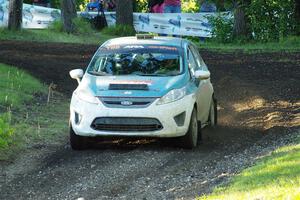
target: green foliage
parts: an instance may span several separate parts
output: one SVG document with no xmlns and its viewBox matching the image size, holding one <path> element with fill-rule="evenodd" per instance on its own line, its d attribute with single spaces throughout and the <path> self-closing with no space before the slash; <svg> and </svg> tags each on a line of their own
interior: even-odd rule
<svg viewBox="0 0 300 200">
<path fill-rule="evenodd" d="M 87 3 L 89 3 L 89 0 L 76 0 L 76 6 L 77 10 L 81 10 L 81 12 L 84 8 L 85 9 Z M 50 0 L 51 6 L 53 8 L 61 9 L 60 8 L 60 1 L 62 0 Z M 29 4 L 33 4 L 33 0 L 23 0 L 23 3 Z"/>
<path fill-rule="evenodd" d="M 46 87 L 43 85 L 36 79 L 22 70 L 9 66 L 0 63 L 0 104 L 9 107 L 18 107 L 25 102 L 27 102 L 33 99 L 35 94 L 39 93 L 43 93 L 47 92 Z"/>
<path fill-rule="evenodd" d="M 60 1 L 62 0 L 51 0 L 51 7 L 55 8 L 60 9 Z"/>
<path fill-rule="evenodd" d="M 84 11 L 86 8 L 86 6 L 89 2 L 89 0 L 76 0 L 76 6 L 77 10 Z"/>
<path fill-rule="evenodd" d="M 253 32 L 253 36 L 255 40 L 266 42 L 267 41 L 277 41 L 281 38 L 285 37 L 289 35 L 294 32 L 296 22 L 294 20 L 294 0 L 252 0 L 250 6 L 247 10 L 248 15 L 251 24 L 251 28 Z"/>
<path fill-rule="evenodd" d="M 233 41 L 233 21 L 234 20 L 225 18 L 220 14 L 219 14 L 215 17 L 213 17 L 209 18 L 209 21 L 212 25 L 213 26 L 212 31 L 213 40 L 217 42 L 224 43 L 228 43 Z"/>
<path fill-rule="evenodd" d="M 224 44 L 224 43 L 217 42 L 212 39 L 211 40 L 207 39 L 204 43 L 198 44 L 200 49 L 208 49 L 211 51 L 224 52 L 228 52 L 233 53 L 231 52 L 241 51 L 245 53 L 251 53 L 272 52 L 278 52 L 282 51 L 287 52 L 299 52 L 300 48 L 300 37 L 293 36 L 289 36 L 289 37 L 283 39 L 278 42 L 269 42 L 265 43 L 253 41 L 251 41 L 240 43 L 238 41 L 234 40 L 233 42 Z"/>
<path fill-rule="evenodd" d="M 13 142 L 14 129 L 12 128 L 11 128 L 10 124 L 11 120 L 11 116 L 10 112 L 8 112 L 1 115 L 0 116 L 0 149 L 5 149 L 9 147 Z"/>
<path fill-rule="evenodd" d="M 40 82 L 24 71 L 20 70 L 15 67 L 0 64 L 0 112 L 9 110 L 3 114 L 0 114 L 0 160 L 7 160 L 14 157 L 21 150 L 41 142 L 49 145 L 50 140 L 52 144 L 61 139 L 65 140 L 65 134 L 61 133 L 67 133 L 68 115 L 68 108 L 69 104 L 68 99 L 58 93 L 55 92 L 48 105 L 43 101 L 38 104 L 27 102 L 30 100 L 34 102 L 34 95 L 38 92 L 45 92 L 41 95 L 46 96 L 48 90 Z M 16 102 L 11 109 L 5 107 L 8 106 L 8 102 L 3 101 L 2 96 L 8 96 L 8 101 Z M 9 105 L 11 107 L 10 102 Z"/>
<path fill-rule="evenodd" d="M 52 22 L 48 27 L 49 30 L 55 32 L 59 33 L 64 32 L 63 25 L 62 21 L 61 20 L 57 20 L 53 22 Z"/>
<path fill-rule="evenodd" d="M 33 2 L 33 0 L 23 0 L 23 3 L 30 4 L 34 3 Z"/>
<path fill-rule="evenodd" d="M 11 31 L 5 28 L 0 28 L 0 40 L 15 40 L 28 41 L 49 42 L 53 42 L 72 43 L 93 44 L 99 44 L 104 42 L 112 37 L 112 36 L 103 34 L 98 32 L 94 32 L 88 35 L 74 34 L 68 34 L 63 32 L 59 32 L 48 29 L 38 29 L 36 30 L 24 29 L 20 31 Z M 0 94 L 1 96 L 1 91 Z"/>
<path fill-rule="evenodd" d="M 194 13 L 199 12 L 199 7 L 198 0 L 182 0 L 182 4 L 181 8 L 183 13 Z"/>
<path fill-rule="evenodd" d="M 81 17 L 78 17 L 74 19 L 73 22 L 75 26 L 75 30 L 74 34 L 78 34 L 83 35 L 90 34 L 95 32 L 92 28 L 91 24 L 88 20 Z M 62 21 L 58 20 L 56 21 L 55 21 L 47 28 L 51 31 L 55 32 L 60 33 L 64 32 L 63 24 Z"/>
<path fill-rule="evenodd" d="M 106 35 L 117 36 L 132 36 L 136 34 L 136 33 L 133 27 L 125 25 L 126 26 L 122 25 L 115 25 L 117 26 L 112 26 L 104 28 L 101 32 Z"/>
<path fill-rule="evenodd" d="M 264 158 L 259 160 L 254 166 L 242 171 L 241 173 L 233 178 L 228 186 L 224 186 L 216 189 L 212 194 L 199 198 L 199 200 L 222 199 L 271 199 L 279 199 L 277 200 L 286 199 L 300 199 L 300 189 L 299 191 L 300 183 L 300 136 L 294 138 L 295 144 L 280 148 Z"/>
<path fill-rule="evenodd" d="M 135 0 L 135 9 L 136 11 L 134 12 L 148 12 L 148 0 Z"/>
<path fill-rule="evenodd" d="M 88 20 L 81 17 L 78 17 L 74 19 L 73 22 L 75 26 L 75 33 L 83 35 L 90 34 L 96 31 L 94 29 L 93 31 L 91 24 Z"/>
</svg>

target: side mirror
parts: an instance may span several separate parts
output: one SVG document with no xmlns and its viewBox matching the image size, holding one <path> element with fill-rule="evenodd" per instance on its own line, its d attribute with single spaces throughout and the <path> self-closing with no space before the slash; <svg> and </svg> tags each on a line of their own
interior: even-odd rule
<svg viewBox="0 0 300 200">
<path fill-rule="evenodd" d="M 72 70 L 69 72 L 70 76 L 72 79 L 76 79 L 79 85 L 81 78 L 82 78 L 84 73 L 82 69 L 75 69 L 73 70 Z"/>
<path fill-rule="evenodd" d="M 196 70 L 195 73 L 195 77 L 198 79 L 203 80 L 211 78 L 210 77 L 210 72 L 208 71 L 200 70 Z"/>
</svg>

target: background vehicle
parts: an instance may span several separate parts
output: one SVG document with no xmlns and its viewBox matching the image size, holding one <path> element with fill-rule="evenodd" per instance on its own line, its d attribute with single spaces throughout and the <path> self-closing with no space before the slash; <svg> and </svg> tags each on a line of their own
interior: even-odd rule
<svg viewBox="0 0 300 200">
<path fill-rule="evenodd" d="M 79 85 L 73 94 L 70 107 L 70 141 L 73 149 L 86 149 L 86 138 L 96 136 L 136 136 L 159 137 L 177 137 L 185 148 L 192 148 L 197 145 L 198 137 L 203 127 L 209 124 L 213 127 L 217 122 L 217 114 L 216 103 L 208 69 L 195 46 L 189 41 L 181 38 L 155 37 L 143 36 L 118 38 L 107 41 L 97 51 L 91 61 L 85 73 L 80 69 L 72 70 L 69 75 L 78 81 Z"/>
</svg>

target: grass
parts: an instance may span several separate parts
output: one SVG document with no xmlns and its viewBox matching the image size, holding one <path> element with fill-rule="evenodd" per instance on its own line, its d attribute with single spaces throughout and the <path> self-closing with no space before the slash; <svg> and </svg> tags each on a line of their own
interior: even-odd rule
<svg viewBox="0 0 300 200">
<path fill-rule="evenodd" d="M 280 199 L 291 199 L 300 200 L 300 139 L 299 135 L 294 144 L 280 148 L 260 160 L 253 166 L 243 171 L 232 179 L 228 186 L 225 186 L 215 189 L 213 193 L 207 196 L 201 197 L 197 200 L 226 199 L 262 199 L 267 200 Z"/>
<path fill-rule="evenodd" d="M 290 37 L 280 40 L 282 41 L 277 42 L 261 43 L 257 42 L 241 43 L 236 42 L 234 43 L 228 43 L 226 44 L 218 43 L 211 41 L 206 41 L 202 43 L 197 42 L 198 45 L 200 49 L 207 49 L 220 52 L 227 52 L 242 51 L 246 53 L 268 52 L 282 52 L 280 51 L 289 52 L 299 52 L 300 50 L 300 37 L 292 36 L 294 37 Z"/>
<path fill-rule="evenodd" d="M 107 40 L 111 38 L 111 36 L 109 36 L 96 32 L 88 34 L 75 34 L 77 35 L 53 31 L 53 30 L 46 29 L 36 30 L 32 30 L 28 29 L 19 31 L 12 31 L 2 28 L 0 28 L 0 40 L 14 40 L 27 41 L 48 42 L 69 43 L 91 44 L 101 44 Z"/>
<path fill-rule="evenodd" d="M 1 92 L 0 95 L 0 105 L 8 107 L 17 107 L 21 106 L 24 102 L 28 102 L 32 100 L 35 94 L 39 94 L 47 92 L 46 86 L 41 83 L 35 78 L 23 71 L 14 67 L 2 64 L 0 64 L 0 88 Z"/>
<path fill-rule="evenodd" d="M 135 30 L 133 30 L 135 29 L 129 26 L 109 26 L 111 27 L 107 27 L 102 30 L 102 33 L 106 35 L 119 36 L 117 37 L 127 36 L 131 36 L 136 34 Z"/>
<path fill-rule="evenodd" d="M 63 138 L 65 139 L 68 127 L 68 101 L 65 97 L 58 93 L 54 93 L 54 96 L 50 99 L 50 103 L 47 105 L 47 94 L 48 90 L 46 86 L 30 75 L 23 71 L 11 66 L 0 64 L 0 97 L 1 95 L 0 104 L 0 160 L 8 160 L 13 158 L 21 151 L 41 145 L 50 145 L 61 140 Z"/>
<path fill-rule="evenodd" d="M 101 44 L 107 40 L 115 37 L 126 36 L 135 34 L 133 30 L 128 27 L 117 26 L 115 27 L 108 27 L 102 30 L 102 32 L 91 31 L 91 30 L 83 20 L 77 20 L 76 23 L 84 27 L 77 30 L 77 34 L 69 34 L 62 32 L 62 24 L 58 22 L 48 29 L 34 30 L 23 30 L 19 32 L 14 31 L 10 31 L 4 28 L 0 28 L 0 40 L 18 40 L 27 41 L 50 42 L 69 43 L 92 44 Z M 185 37 L 196 42 L 200 49 L 221 52 L 232 52 L 241 51 L 247 53 L 272 52 L 300 52 L 300 37 L 294 36 L 283 39 L 279 42 L 274 42 L 264 43 L 254 42 L 242 43 L 236 42 L 224 44 L 215 42 L 208 40 L 202 43 L 197 37 Z"/>
</svg>

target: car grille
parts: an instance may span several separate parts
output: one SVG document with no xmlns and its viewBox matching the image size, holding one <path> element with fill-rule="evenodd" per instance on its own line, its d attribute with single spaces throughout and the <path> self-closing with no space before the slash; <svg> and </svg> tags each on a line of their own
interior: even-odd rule
<svg viewBox="0 0 300 200">
<path fill-rule="evenodd" d="M 140 118 L 132 117 L 134 118 L 124 117 L 100 117 L 95 119 L 91 125 L 91 127 L 95 130 L 103 131 L 122 132 L 122 131 L 126 132 L 131 132 L 150 131 L 154 131 L 161 130 L 163 127 L 160 122 L 156 119 L 152 118 Z"/>
<path fill-rule="evenodd" d="M 155 97 L 145 98 L 136 98 L 128 97 L 130 98 L 116 97 L 118 98 L 110 97 L 100 97 L 101 102 L 107 107 L 116 108 L 143 108 L 147 107 L 157 99 Z"/>
</svg>

